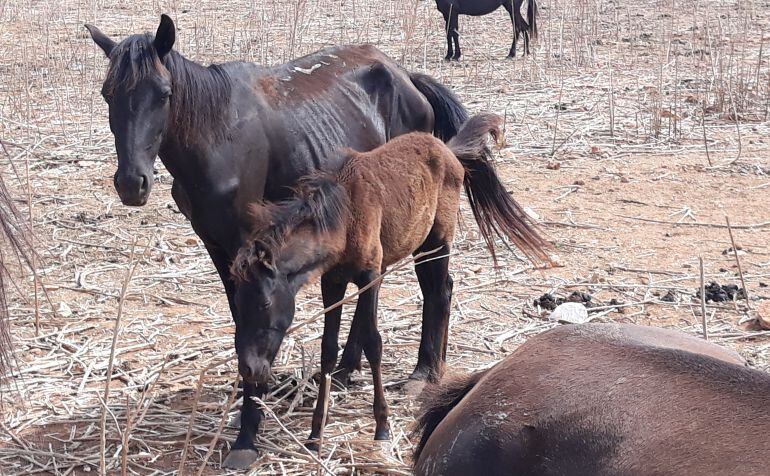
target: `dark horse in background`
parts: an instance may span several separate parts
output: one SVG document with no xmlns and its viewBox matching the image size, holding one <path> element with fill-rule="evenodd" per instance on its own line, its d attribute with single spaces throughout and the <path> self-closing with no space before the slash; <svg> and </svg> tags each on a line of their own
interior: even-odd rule
<svg viewBox="0 0 770 476">
<path fill-rule="evenodd" d="M 482 16 L 493 12 L 502 6 L 506 9 L 510 16 L 513 27 L 513 42 L 508 57 L 515 57 L 517 41 L 520 33 L 524 40 L 525 54 L 529 54 L 529 44 L 530 36 L 537 39 L 537 26 L 536 22 L 537 10 L 536 0 L 528 0 L 527 19 L 523 18 L 520 11 L 524 0 L 436 0 L 437 7 L 444 17 L 447 42 L 447 49 L 446 60 L 458 60 L 461 55 L 459 40 L 458 19 L 459 15 Z"/>
<path fill-rule="evenodd" d="M 413 131 L 432 132 L 444 141 L 452 137 L 467 118 L 466 110 L 449 90 L 428 76 L 409 73 L 373 46 L 332 47 L 279 66 L 267 68 L 241 61 L 205 67 L 186 59 L 172 49 L 177 31 L 170 17 L 163 15 L 156 34 L 133 35 L 117 43 L 93 26 L 86 25 L 93 39 L 109 58 L 109 69 L 101 91 L 109 107 L 109 120 L 119 161 L 113 182 L 124 205 L 141 206 L 146 203 L 152 187 L 154 160 L 158 155 L 173 177 L 172 196 L 206 247 L 223 282 L 234 321 L 249 320 L 259 309 L 238 309 L 234 300 L 234 285 L 227 270 L 252 223 L 248 216 L 248 205 L 261 199 L 274 200 L 288 197 L 298 178 L 318 170 L 332 170 L 339 166 L 340 155 L 331 153 L 342 146 L 366 152 L 401 134 Z M 245 383 L 240 433 L 225 464 L 232 467 L 247 467 L 257 458 L 254 440 L 262 414 L 251 397 L 264 395 L 268 386 Z M 448 288 L 442 277 L 441 261 L 430 261 L 416 268 L 424 299 L 423 340 L 431 322 L 442 319 L 449 310 Z M 428 353 L 421 352 L 412 378 L 427 379 L 443 359 L 443 349 L 430 345 Z M 361 348 L 356 335 L 350 335 L 339 366 L 349 372 L 360 366 Z"/>
</svg>

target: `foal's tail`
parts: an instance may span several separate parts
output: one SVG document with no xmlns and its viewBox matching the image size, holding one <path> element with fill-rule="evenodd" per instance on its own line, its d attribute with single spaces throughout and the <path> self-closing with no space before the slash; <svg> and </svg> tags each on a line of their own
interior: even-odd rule
<svg viewBox="0 0 770 476">
<path fill-rule="evenodd" d="M 487 146 L 487 134 L 492 135 L 496 140 L 500 133 L 500 117 L 493 114 L 481 114 L 474 116 L 465 123 L 456 136 L 446 144 L 460 161 L 465 169 L 464 187 L 475 219 L 495 263 L 494 237 L 506 237 L 524 253 L 533 263 L 550 264 L 551 260 L 545 250 L 551 246 L 539 234 L 530 218 L 507 192 L 496 173 L 491 162 L 491 152 Z"/>
<path fill-rule="evenodd" d="M 426 98 L 432 107 L 434 112 L 435 119 L 434 130 L 434 135 L 445 142 L 455 136 L 462 125 L 468 118 L 468 113 L 460 101 L 453 92 L 430 76 L 418 73 L 410 73 L 410 79 L 415 86 Z"/>
<path fill-rule="evenodd" d="M 419 437 L 419 441 L 415 448 L 413 456 L 413 464 L 416 465 L 420 455 L 432 433 L 453 408 L 457 406 L 462 400 L 488 371 L 488 369 L 468 375 L 453 377 L 445 377 L 440 383 L 427 386 L 423 391 L 419 398 L 421 402 L 420 414 L 413 432 L 414 436 Z"/>
</svg>

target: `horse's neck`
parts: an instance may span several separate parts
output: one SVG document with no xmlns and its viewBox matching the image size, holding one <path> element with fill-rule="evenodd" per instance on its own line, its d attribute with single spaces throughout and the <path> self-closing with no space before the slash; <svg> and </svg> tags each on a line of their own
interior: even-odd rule
<svg viewBox="0 0 770 476">
<path fill-rule="evenodd" d="M 217 159 L 217 150 L 226 139 L 226 133 L 229 126 L 231 86 L 230 78 L 221 67 L 205 67 L 185 58 L 176 52 L 166 65 L 172 77 L 172 105 L 167 129 L 160 151 L 160 158 L 176 180 L 180 180 L 186 189 L 196 182 L 202 185 L 207 182 L 205 175 L 214 172 L 211 161 Z"/>
</svg>

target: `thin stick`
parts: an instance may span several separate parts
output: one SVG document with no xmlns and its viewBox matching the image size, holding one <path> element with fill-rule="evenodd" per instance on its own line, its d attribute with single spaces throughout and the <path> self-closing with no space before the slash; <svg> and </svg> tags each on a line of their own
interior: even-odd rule
<svg viewBox="0 0 770 476">
<path fill-rule="evenodd" d="M 201 476 L 205 470 L 207 462 L 211 455 L 213 454 L 215 446 L 222 432 L 228 417 L 229 411 L 233 404 L 237 394 L 239 379 L 239 374 L 237 373 L 233 384 L 233 388 L 223 411 L 222 417 L 220 420 L 218 428 L 210 444 L 206 454 L 203 459 L 202 463 L 197 473 L 197 476 Z"/>
<path fill-rule="evenodd" d="M 741 284 L 744 290 L 744 294 L 746 299 L 746 304 L 748 309 L 751 310 L 751 305 L 749 299 L 748 290 L 745 282 L 740 260 L 738 254 L 737 249 L 729 219 L 730 218 L 725 214 L 725 218 L 731 242 L 735 259 L 737 264 Z"/>
<path fill-rule="evenodd" d="M 713 164 L 711 160 L 706 133 L 705 122 L 705 107 L 703 108 L 702 117 L 702 130 L 706 156 L 709 166 L 712 168 Z"/>
<path fill-rule="evenodd" d="M 264 401 L 257 397 L 250 397 L 260 405 L 265 413 L 276 421 L 281 430 L 285 432 L 304 452 L 308 454 L 311 459 L 315 462 L 329 474 L 335 476 L 335 473 L 330 470 L 320 459 L 301 442 L 297 438 L 292 432 L 285 427 L 274 412 L 268 407 Z"/>
<path fill-rule="evenodd" d="M 298 329 L 307 325 L 313 322 L 330 311 L 350 302 L 355 298 L 383 280 L 385 276 L 394 272 L 404 267 L 408 264 L 414 262 L 416 266 L 431 260 L 438 259 L 448 256 L 448 255 L 439 256 L 417 263 L 419 259 L 435 253 L 443 247 L 439 247 L 429 251 L 419 253 L 410 258 L 405 258 L 385 272 L 360 289 L 356 292 L 331 305 L 308 319 L 289 328 L 286 335 L 293 333 Z"/>
<path fill-rule="evenodd" d="M 554 133 L 552 143 L 552 148 L 550 156 L 553 157 L 556 151 L 556 140 L 558 128 L 559 118 L 562 106 L 561 102 L 564 83 L 563 76 L 561 82 L 557 104 L 556 117 L 554 127 Z"/>
<path fill-rule="evenodd" d="M 318 442 L 318 458 L 320 462 L 322 459 L 322 450 L 324 439 L 324 431 L 327 418 L 331 385 L 331 378 L 330 374 L 325 374 L 324 377 L 325 382 L 324 389 L 324 403 Z M 319 464 L 317 471 L 317 475 L 320 476 L 323 474 L 323 469 Z"/>
<path fill-rule="evenodd" d="M 108 401 L 113 370 L 116 345 L 119 333 L 120 325 L 126 294 L 133 274 L 139 262 L 134 263 L 136 243 L 137 240 L 135 236 L 131 248 L 129 262 L 119 298 L 117 314 L 115 322 L 106 378 L 100 424 L 101 431 L 100 448 L 100 475 L 106 475 L 106 462 L 105 458 L 106 446 L 106 420 Z"/>
<path fill-rule="evenodd" d="M 36 253 L 32 253 L 30 257 L 30 266 L 33 276 L 34 302 L 34 306 L 35 312 L 34 316 L 35 328 L 35 336 L 39 337 L 40 321 L 40 311 L 38 291 L 38 284 L 39 280 L 37 270 Z M 29 154 L 27 154 L 25 162 L 27 189 L 27 206 L 28 210 L 29 230 L 34 237 L 33 207 L 30 172 L 29 169 Z"/>
<path fill-rule="evenodd" d="M 129 395 L 126 395 L 126 425 L 124 430 L 123 439 L 123 446 L 121 452 L 121 476 L 127 476 L 127 463 L 128 451 L 129 439 L 131 428 L 131 415 L 130 400 Z"/>
<path fill-rule="evenodd" d="M 700 274 L 700 286 L 701 302 L 702 324 L 703 336 L 705 340 L 708 340 L 708 333 L 706 321 L 706 299 L 705 290 L 704 267 L 703 258 L 699 256 Z"/>
<path fill-rule="evenodd" d="M 183 476 L 186 459 L 193 425 L 199 401 L 205 375 L 210 369 L 226 363 L 232 360 L 234 355 L 229 356 L 218 360 L 210 364 L 200 371 L 194 398 L 193 405 L 189 419 L 188 426 L 180 460 L 178 471 L 178 476 Z"/>
</svg>

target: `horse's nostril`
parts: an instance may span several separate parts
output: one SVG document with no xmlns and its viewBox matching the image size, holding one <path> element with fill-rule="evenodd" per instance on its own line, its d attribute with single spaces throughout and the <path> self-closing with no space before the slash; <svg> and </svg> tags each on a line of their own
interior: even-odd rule
<svg viewBox="0 0 770 476">
<path fill-rule="evenodd" d="M 142 193 L 146 193 L 148 189 L 149 183 L 148 178 L 146 175 L 142 175 L 142 181 L 141 185 L 140 190 Z"/>
</svg>

